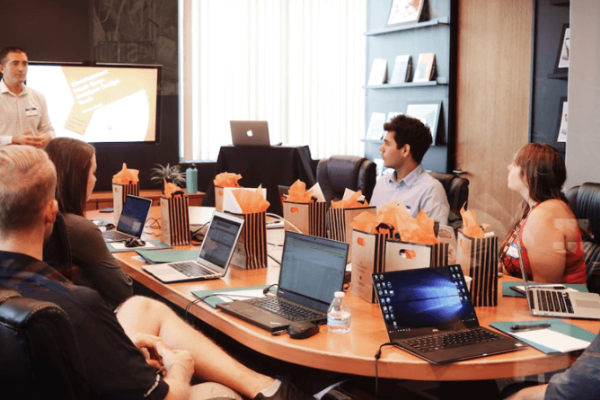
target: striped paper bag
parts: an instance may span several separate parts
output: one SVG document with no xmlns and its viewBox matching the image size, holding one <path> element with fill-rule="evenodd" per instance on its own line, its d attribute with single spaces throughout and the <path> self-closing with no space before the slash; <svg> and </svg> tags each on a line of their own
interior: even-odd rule
<svg viewBox="0 0 600 400">
<path fill-rule="evenodd" d="M 376 206 L 368 206 L 370 207 L 348 208 L 330 208 L 327 215 L 329 230 L 329 238 L 335 240 L 348 243 L 349 245 L 349 255 L 348 262 L 352 262 L 353 233 L 353 229 L 350 225 L 355 217 L 364 211 L 366 211 L 376 215 Z"/>
<path fill-rule="evenodd" d="M 160 198 L 161 218 L 162 241 L 167 244 L 172 246 L 185 245 L 190 244 L 191 238 L 189 220 L 189 197 L 180 192 L 175 194 L 171 198 L 163 197 Z"/>
<path fill-rule="evenodd" d="M 267 251 L 266 228 L 266 212 L 242 214 L 229 213 L 245 220 L 233 257 L 232 256 L 231 264 L 244 269 L 255 269 L 267 267 Z"/>
<path fill-rule="evenodd" d="M 475 306 L 497 306 L 498 298 L 498 237 L 496 236 L 481 238 L 472 238 L 464 234 L 459 229 L 457 245 L 457 261 L 461 266 L 464 275 L 472 278 L 471 288 L 470 292 L 472 301 Z"/>
<path fill-rule="evenodd" d="M 322 202 L 300 203 L 284 201 L 283 204 L 283 216 L 286 221 L 290 223 L 305 234 L 327 238 L 326 225 L 326 218 L 327 202 Z M 297 231 L 287 223 L 285 225 L 285 230 Z"/>
<path fill-rule="evenodd" d="M 140 190 L 139 183 L 133 184 L 120 184 L 112 183 L 114 217 L 115 225 L 117 224 L 120 218 L 127 195 L 139 196 Z"/>
<path fill-rule="evenodd" d="M 351 293 L 356 296 L 370 303 L 375 303 L 376 299 L 371 274 L 385 271 L 385 248 L 387 239 L 393 234 L 393 227 L 387 227 L 391 228 L 390 233 L 371 233 L 352 229 L 352 256 L 351 287 Z"/>
<path fill-rule="evenodd" d="M 427 268 L 448 265 L 448 243 L 439 243 L 432 245 L 405 242 L 389 239 L 386 244 L 385 255 L 385 271 L 410 270 L 410 269 Z"/>
</svg>

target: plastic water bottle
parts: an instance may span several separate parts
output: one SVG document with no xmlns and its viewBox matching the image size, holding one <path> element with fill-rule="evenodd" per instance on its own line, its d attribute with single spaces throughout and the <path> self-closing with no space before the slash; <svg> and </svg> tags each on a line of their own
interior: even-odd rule
<svg viewBox="0 0 600 400">
<path fill-rule="evenodd" d="M 335 292 L 335 296 L 328 310 L 327 317 L 328 332 L 343 333 L 349 332 L 351 327 L 351 311 L 345 299 L 345 292 L 339 291 Z"/>
<path fill-rule="evenodd" d="M 186 170 L 186 190 L 188 194 L 198 193 L 198 187 L 197 178 L 198 172 L 194 163 L 192 166 Z"/>
</svg>

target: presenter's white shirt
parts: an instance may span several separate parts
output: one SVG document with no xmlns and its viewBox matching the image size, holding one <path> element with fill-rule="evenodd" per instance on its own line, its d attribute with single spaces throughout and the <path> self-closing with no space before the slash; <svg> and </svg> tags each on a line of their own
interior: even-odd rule
<svg viewBox="0 0 600 400">
<path fill-rule="evenodd" d="M 10 92 L 3 79 L 0 83 L 0 145 L 10 144 L 14 135 L 27 131 L 46 133 L 53 137 L 56 135 L 50 121 L 45 97 L 39 92 L 25 86 L 22 91 L 18 96 Z"/>
</svg>

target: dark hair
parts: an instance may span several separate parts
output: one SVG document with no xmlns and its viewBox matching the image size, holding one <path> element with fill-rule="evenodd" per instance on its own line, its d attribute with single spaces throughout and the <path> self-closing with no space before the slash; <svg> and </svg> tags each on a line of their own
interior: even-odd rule
<svg viewBox="0 0 600 400">
<path fill-rule="evenodd" d="M 521 168 L 521 177 L 529 188 L 529 197 L 536 202 L 542 202 L 549 199 L 560 199 L 566 202 L 567 201 L 562 189 L 567 177 L 566 168 L 564 161 L 560 153 L 550 145 L 542 143 L 530 143 L 521 148 L 514 159 L 514 164 Z"/>
<path fill-rule="evenodd" d="M 395 117 L 389 122 L 384 124 L 384 130 L 395 132 L 395 139 L 398 149 L 406 144 L 410 145 L 411 154 L 414 160 L 419 163 L 422 161 L 424 155 L 427 151 L 433 141 L 430 129 L 419 120 L 415 118 L 401 114 Z"/>
<path fill-rule="evenodd" d="M 22 48 L 16 47 L 4 47 L 0 52 L 0 64 L 4 65 L 6 61 L 8 54 L 12 52 L 17 53 L 22 53 L 27 54 Z"/>
<path fill-rule="evenodd" d="M 529 197 L 536 202 L 542 202 L 551 199 L 558 199 L 567 203 L 566 197 L 562 191 L 562 188 L 567 178 L 566 167 L 563 159 L 560 153 L 550 145 L 542 143 L 529 143 L 521 148 L 514 159 L 514 165 L 521 168 L 520 176 L 527 185 L 529 189 Z M 501 246 L 502 249 L 508 240 L 510 235 L 523 218 L 530 212 L 530 206 L 525 199 L 519 215 Z"/>
<path fill-rule="evenodd" d="M 72 213 L 78 215 L 83 216 L 86 205 L 87 186 L 92 157 L 95 153 L 95 149 L 89 144 L 80 140 L 69 138 L 55 138 L 49 142 L 45 149 L 56 168 L 57 174 L 56 197 L 59 207 L 60 213 Z"/>
</svg>

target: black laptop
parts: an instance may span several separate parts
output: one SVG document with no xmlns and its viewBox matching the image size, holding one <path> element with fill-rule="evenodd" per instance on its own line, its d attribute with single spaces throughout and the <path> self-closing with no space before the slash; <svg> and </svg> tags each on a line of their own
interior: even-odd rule
<svg viewBox="0 0 600 400">
<path fill-rule="evenodd" d="M 153 200 L 131 195 L 127 195 L 120 218 L 114 231 L 109 231 L 101 232 L 106 242 L 122 242 L 132 238 L 140 238 L 142 234 Z"/>
<path fill-rule="evenodd" d="M 276 295 L 253 299 L 242 300 L 217 304 L 217 308 L 271 332 L 285 331 L 292 322 L 307 321 L 317 324 L 325 323 L 327 319 L 327 310 L 334 297 L 334 292 L 342 290 L 348 254 L 348 244 L 319 237 L 286 231 L 278 287 Z"/>
<path fill-rule="evenodd" d="M 372 279 L 389 338 L 396 346 L 433 363 L 440 364 L 518 350 L 529 346 L 515 339 L 499 334 L 486 328 L 481 327 L 471 301 L 460 264 L 434 268 L 427 268 L 372 274 Z"/>
</svg>

